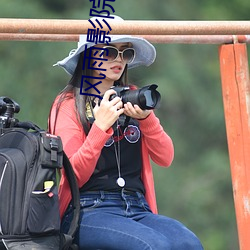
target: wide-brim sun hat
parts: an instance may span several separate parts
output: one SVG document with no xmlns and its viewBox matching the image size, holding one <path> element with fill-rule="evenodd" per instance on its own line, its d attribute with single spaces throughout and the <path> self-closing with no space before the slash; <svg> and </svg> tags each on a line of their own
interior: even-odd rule
<svg viewBox="0 0 250 250">
<path fill-rule="evenodd" d="M 154 46 L 149 42 L 143 38 L 136 37 L 129 35 L 108 35 L 111 39 L 108 44 L 117 43 L 122 43 L 127 42 L 132 43 L 132 46 L 135 50 L 135 56 L 134 60 L 130 63 L 127 64 L 129 69 L 144 65 L 144 66 L 148 66 L 152 64 L 155 60 L 156 56 L 156 51 Z M 62 60 L 57 62 L 54 66 L 59 66 L 63 68 L 68 74 L 73 75 L 75 70 L 81 53 L 87 48 L 87 49 L 96 45 L 96 43 L 87 41 L 87 35 L 80 35 L 79 38 L 78 47 L 70 51 L 69 56 L 68 56 Z M 113 15 L 114 19 L 106 18 L 105 19 L 112 29 L 112 22 L 120 21 L 124 21 L 123 19 L 117 16 Z M 94 23 L 97 18 L 100 22 L 105 18 L 96 17 L 92 17 L 91 19 Z"/>
</svg>

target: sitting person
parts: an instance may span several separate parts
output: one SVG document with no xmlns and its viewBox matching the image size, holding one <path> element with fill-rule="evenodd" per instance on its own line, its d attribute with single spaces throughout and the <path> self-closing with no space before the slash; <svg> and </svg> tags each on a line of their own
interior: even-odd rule
<svg viewBox="0 0 250 250">
<path fill-rule="evenodd" d="M 152 109 L 141 109 L 138 104 L 124 103 L 121 97 L 115 95 L 116 91 L 111 86 L 129 86 L 127 77 L 128 69 L 141 65 L 149 66 L 156 59 L 155 47 L 144 39 L 125 35 L 112 35 L 110 44 L 95 44 L 87 41 L 87 35 L 81 35 L 77 49 L 71 52 L 69 56 L 56 64 L 65 69 L 72 77 L 68 84 L 57 97 L 53 104 L 49 120 L 50 131 L 62 138 L 64 149 L 69 158 L 74 170 L 79 185 L 81 210 L 80 225 L 75 240 L 80 249 L 149 250 L 202 250 L 203 248 L 198 238 L 186 227 L 178 221 L 162 215 L 157 214 L 157 210 L 152 169 L 150 162 L 150 158 L 157 164 L 164 167 L 170 166 L 174 156 L 174 150 L 172 140 L 164 130 Z M 72 217 L 71 197 L 68 183 L 63 172 L 60 183 L 59 196 L 61 205 L 62 227 L 66 232 L 70 225 Z M 88 68 L 84 63 L 86 59 L 83 55 L 88 55 L 90 61 L 94 54 L 103 59 L 102 66 L 106 71 Z M 98 86 L 93 79 L 100 79 L 104 72 L 106 76 Z M 116 16 L 113 21 L 123 20 Z M 85 77 L 91 84 L 81 80 Z M 80 94 L 84 88 L 86 93 Z"/>
</svg>

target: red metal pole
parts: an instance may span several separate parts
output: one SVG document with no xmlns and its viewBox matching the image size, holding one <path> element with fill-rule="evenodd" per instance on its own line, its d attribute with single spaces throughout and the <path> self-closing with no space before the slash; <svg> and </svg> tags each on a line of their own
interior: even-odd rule
<svg viewBox="0 0 250 250">
<path fill-rule="evenodd" d="M 164 44 L 229 44 L 234 43 L 235 39 L 240 43 L 250 43 L 250 35 L 241 35 L 237 36 L 229 35 L 134 35 L 137 37 L 142 37 L 153 43 Z M 73 34 L 38 34 L 16 33 L 0 33 L 0 41 L 2 40 L 9 41 L 7 40 L 18 41 L 47 41 L 51 42 L 56 41 L 67 42 L 77 42 L 79 39 L 79 35 Z"/>
<path fill-rule="evenodd" d="M 144 35 L 233 35 L 246 35 L 250 34 L 250 21 L 147 21 L 128 20 L 109 23 L 112 28 L 112 34 L 121 34 Z M 89 20 L 71 20 L 49 19 L 20 19 L 0 18 L 0 33 L 20 33 L 53 34 L 80 34 L 87 33 L 88 29 L 92 27 L 88 21 Z M 104 26 L 102 30 L 105 31 L 109 31 L 108 27 Z"/>
<path fill-rule="evenodd" d="M 250 86 L 248 64 L 247 49 L 246 44 L 231 44 L 229 45 L 222 45 L 219 50 L 222 85 L 222 87 L 227 135 L 232 179 L 234 200 L 235 204 L 236 215 L 240 248 L 242 250 L 250 250 Z"/>
<path fill-rule="evenodd" d="M 12 41 L 45 41 L 54 42 L 58 41 L 65 42 L 77 42 L 79 39 L 79 35 L 69 34 L 71 35 L 59 34 L 36 34 L 18 33 L 0 33 L 0 41 Z"/>
</svg>

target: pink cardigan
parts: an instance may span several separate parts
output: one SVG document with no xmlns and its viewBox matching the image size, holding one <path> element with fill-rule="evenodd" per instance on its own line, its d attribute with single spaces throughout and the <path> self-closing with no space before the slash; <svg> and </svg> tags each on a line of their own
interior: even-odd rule
<svg viewBox="0 0 250 250">
<path fill-rule="evenodd" d="M 82 126 L 78 121 L 74 111 L 75 109 L 74 98 L 66 100 L 61 104 L 57 119 L 55 130 L 55 134 L 60 136 L 62 140 L 65 152 L 69 158 L 75 172 L 79 187 L 83 186 L 89 179 L 93 173 L 102 149 L 105 143 L 113 133 L 113 129 L 111 128 L 105 132 L 98 128 L 94 123 L 90 130 L 88 136 L 86 136 Z M 142 159 L 143 163 L 142 174 L 142 180 L 146 190 L 145 197 L 151 209 L 155 213 L 157 213 L 157 208 L 152 169 L 149 156 L 157 165 L 168 167 L 172 162 L 174 155 L 174 147 L 171 139 L 164 131 L 158 119 L 152 111 L 151 113 L 145 120 L 139 120 L 139 124 L 142 136 Z M 60 209 L 61 216 L 63 215 L 71 199 L 71 195 L 68 183 L 65 177 L 64 169 L 62 171 L 62 177 L 60 181 L 59 191 Z M 56 105 L 57 101 L 54 102 L 52 109 L 50 119 L 50 131 L 53 131 L 55 119 Z"/>
</svg>

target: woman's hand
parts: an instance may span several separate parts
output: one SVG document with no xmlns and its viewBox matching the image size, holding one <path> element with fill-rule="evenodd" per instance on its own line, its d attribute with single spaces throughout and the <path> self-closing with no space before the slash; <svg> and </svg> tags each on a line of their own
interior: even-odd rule
<svg viewBox="0 0 250 250">
<path fill-rule="evenodd" d="M 151 112 L 151 110 L 142 110 L 138 105 L 134 105 L 134 107 L 130 102 L 126 102 L 128 103 L 124 104 L 124 114 L 131 117 L 131 118 L 138 119 L 145 119 Z"/>
<path fill-rule="evenodd" d="M 124 111 L 123 104 L 120 97 L 117 97 L 117 96 L 110 101 L 109 100 L 111 95 L 115 94 L 117 93 L 113 90 L 111 89 L 106 91 L 100 104 L 100 107 L 97 103 L 93 110 L 94 110 L 95 122 L 94 122 L 98 127 L 104 131 L 107 131 L 116 121 L 119 117 Z"/>
</svg>

